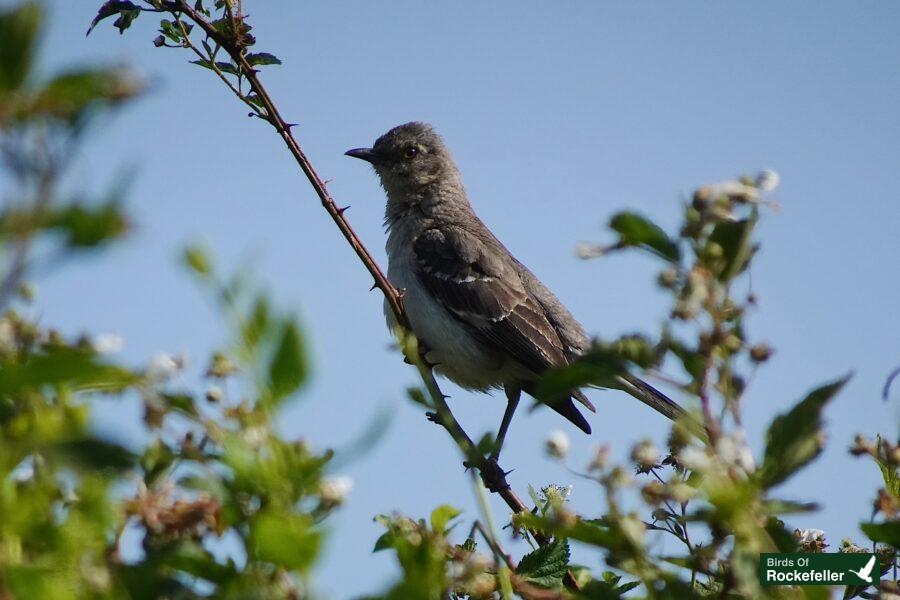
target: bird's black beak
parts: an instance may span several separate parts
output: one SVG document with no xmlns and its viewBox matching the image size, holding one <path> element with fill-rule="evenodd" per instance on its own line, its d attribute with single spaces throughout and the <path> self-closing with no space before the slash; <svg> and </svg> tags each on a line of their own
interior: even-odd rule
<svg viewBox="0 0 900 600">
<path fill-rule="evenodd" d="M 357 148 L 346 151 L 345 155 L 360 159 L 368 162 L 374 165 L 384 164 L 383 157 L 373 149 L 369 148 Z"/>
</svg>

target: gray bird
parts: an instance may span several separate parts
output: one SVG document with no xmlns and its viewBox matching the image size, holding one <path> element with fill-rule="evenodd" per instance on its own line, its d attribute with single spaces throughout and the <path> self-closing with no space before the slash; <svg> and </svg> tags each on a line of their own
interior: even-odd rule
<svg viewBox="0 0 900 600">
<path fill-rule="evenodd" d="M 425 357 L 437 371 L 465 389 L 485 391 L 503 386 L 508 400 L 493 454 L 496 459 L 523 390 L 533 396 L 535 383 L 548 368 L 568 365 L 589 348 L 590 341 L 581 325 L 546 286 L 507 250 L 472 210 L 456 166 L 444 142 L 429 124 L 413 122 L 398 126 L 378 138 L 373 147 L 348 150 L 346 154 L 372 164 L 387 195 L 385 225 L 387 230 L 388 280 L 403 292 L 403 304 L 414 333 L 427 349 Z M 626 374 L 605 386 L 620 388 L 669 418 L 676 419 L 684 412 L 678 405 L 642 380 Z M 580 390 L 575 389 L 547 404 L 586 433 L 592 430 L 575 404 L 573 398 L 593 412 L 595 408 Z M 395 318 L 386 303 L 385 311 L 389 327 L 395 326 Z"/>
</svg>

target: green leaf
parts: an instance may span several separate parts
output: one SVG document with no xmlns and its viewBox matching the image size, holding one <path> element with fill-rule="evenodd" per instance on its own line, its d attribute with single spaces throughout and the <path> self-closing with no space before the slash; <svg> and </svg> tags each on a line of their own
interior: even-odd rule
<svg viewBox="0 0 900 600">
<path fill-rule="evenodd" d="M 264 52 L 260 52 L 258 53 L 250 53 L 246 55 L 246 59 L 251 66 L 264 65 L 278 65 L 282 64 L 282 61 L 272 54 Z"/>
<path fill-rule="evenodd" d="M 661 228 L 644 216 L 631 212 L 623 211 L 613 216 L 609 224 L 610 228 L 618 233 L 620 237 L 619 244 L 643 248 L 671 262 L 678 262 L 680 258 L 680 251 L 678 246 Z"/>
<path fill-rule="evenodd" d="M 18 102 L 13 102 L 10 111 L 15 118 L 24 119 L 33 116 L 45 116 L 63 120 L 74 125 L 81 125 L 86 118 L 96 113 L 97 108 L 118 106 L 137 95 L 144 87 L 129 72 L 120 68 L 106 68 L 84 69 L 69 69 L 58 75 L 37 92 L 20 98 Z"/>
<path fill-rule="evenodd" d="M 203 248 L 197 245 L 193 245 L 185 248 L 183 256 L 185 264 L 194 271 L 197 275 L 204 276 L 208 275 L 212 271 L 211 263 L 208 252 Z"/>
<path fill-rule="evenodd" d="M 215 65 L 221 72 L 234 75 L 238 75 L 238 70 L 236 66 L 229 62 L 221 61 L 216 61 Z M 211 61 L 204 59 L 188 61 L 192 64 L 195 64 L 214 71 Z"/>
<path fill-rule="evenodd" d="M 387 531 L 377 538 L 375 545 L 373 549 L 373 553 L 392 548 L 394 543 L 395 538 L 392 531 Z"/>
<path fill-rule="evenodd" d="M 616 376 L 627 373 L 627 364 L 621 355 L 608 347 L 595 345 L 587 352 L 566 367 L 550 369 L 544 373 L 536 386 L 534 396 L 544 402 L 551 402 L 559 399 L 562 394 L 567 394 L 570 390 L 591 384 L 603 386 L 612 384 Z"/>
<path fill-rule="evenodd" d="M 269 384 L 270 390 L 276 400 L 280 399 L 296 391 L 305 380 L 307 371 L 305 354 L 299 331 L 296 324 L 292 321 L 288 321 L 284 326 L 281 332 L 274 355 L 269 366 Z"/>
<path fill-rule="evenodd" d="M 15 90 L 25 81 L 31 69 L 38 33 L 43 17 L 43 12 L 38 2 L 24 2 L 13 8 L 6 8 L 0 9 L 0 92 Z"/>
<path fill-rule="evenodd" d="M 897 466 L 883 461 L 879 457 L 881 452 L 875 454 L 874 459 L 881 472 L 883 480 L 885 484 L 885 489 L 889 492 L 896 498 L 900 498 L 900 471 Z M 880 451 L 886 447 L 880 435 L 876 436 L 876 446 Z"/>
<path fill-rule="evenodd" d="M 28 355 L 17 361 L 0 362 L 0 369 L 3 375 L 0 379 L 0 394 L 19 394 L 25 391 L 43 386 L 68 385 L 78 389 L 89 389 L 107 391 L 115 391 L 120 390 L 137 380 L 136 376 L 126 369 L 102 362 L 92 353 L 69 349 L 55 349 L 41 353 Z"/>
<path fill-rule="evenodd" d="M 755 216 L 754 217 L 733 222 L 723 222 L 716 225 L 708 240 L 722 248 L 721 256 L 713 260 L 712 268 L 720 281 L 728 281 L 743 271 L 748 264 L 754 250 L 750 243 L 750 236 L 757 220 Z"/>
<path fill-rule="evenodd" d="M 818 456 L 822 449 L 822 424 L 821 413 L 827 402 L 837 394 L 849 379 L 849 375 L 836 381 L 815 389 L 789 411 L 776 417 L 771 424 L 766 434 L 766 446 L 763 463 L 757 475 L 763 487 L 768 488 L 784 481 Z"/>
<path fill-rule="evenodd" d="M 304 514 L 288 513 L 268 509 L 256 514 L 250 525 L 249 544 L 252 555 L 256 559 L 270 562 L 289 570 L 304 572 L 310 567 L 318 552 L 321 537 L 320 532 L 315 529 L 309 516 Z"/>
<path fill-rule="evenodd" d="M 128 230 L 128 223 L 121 209 L 117 203 L 108 203 L 98 206 L 89 206 L 79 203 L 75 203 L 68 206 L 59 208 L 50 215 L 48 222 L 48 227 L 60 230 L 64 237 L 65 244 L 71 248 L 81 248 L 94 247 L 122 236 Z"/>
<path fill-rule="evenodd" d="M 127 469 L 134 465 L 136 458 L 133 453 L 120 445 L 111 442 L 93 438 L 85 438 L 57 443 L 45 448 L 45 453 L 59 460 L 89 469 L 98 469 L 121 470 Z"/>
<path fill-rule="evenodd" d="M 893 520 L 880 523 L 862 523 L 860 526 L 862 530 L 872 541 L 885 543 L 890 545 L 897 549 L 900 549 L 900 520 Z"/>
<path fill-rule="evenodd" d="M 559 587 L 568 567 L 569 553 L 569 547 L 567 541 L 562 539 L 555 539 L 550 543 L 536 549 L 523 557 L 516 568 L 516 573 L 532 583 L 541 587 L 554 588 Z"/>
<path fill-rule="evenodd" d="M 452 506 L 444 504 L 435 508 L 431 513 L 430 518 L 431 529 L 436 532 L 443 533 L 445 532 L 447 523 L 461 513 L 461 511 Z"/>
<path fill-rule="evenodd" d="M 132 2 L 127 0 L 109 0 L 103 4 L 89 26 L 86 35 L 90 34 L 94 28 L 100 21 L 117 14 L 119 15 L 118 19 L 113 23 L 122 33 L 130 26 L 132 22 L 140 13 L 140 8 Z"/>
</svg>

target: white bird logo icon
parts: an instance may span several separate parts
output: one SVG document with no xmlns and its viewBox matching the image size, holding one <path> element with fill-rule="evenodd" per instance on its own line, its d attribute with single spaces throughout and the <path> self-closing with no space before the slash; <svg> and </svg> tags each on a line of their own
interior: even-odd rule
<svg viewBox="0 0 900 600">
<path fill-rule="evenodd" d="M 858 571 L 856 571 L 848 568 L 848 572 L 852 573 L 868 583 L 872 583 L 871 573 L 875 564 L 876 556 L 872 555 L 864 567 Z"/>
</svg>

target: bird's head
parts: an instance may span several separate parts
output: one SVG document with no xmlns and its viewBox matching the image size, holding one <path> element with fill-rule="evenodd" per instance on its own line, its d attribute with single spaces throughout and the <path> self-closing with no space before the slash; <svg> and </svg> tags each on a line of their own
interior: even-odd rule
<svg viewBox="0 0 900 600">
<path fill-rule="evenodd" d="M 372 164 L 389 196 L 408 197 L 419 195 L 427 186 L 444 181 L 458 183 L 458 173 L 449 152 L 441 138 L 429 124 L 418 122 L 410 122 L 392 129 L 377 139 L 372 148 L 358 148 L 347 151 L 346 155 L 364 160 Z"/>
</svg>

